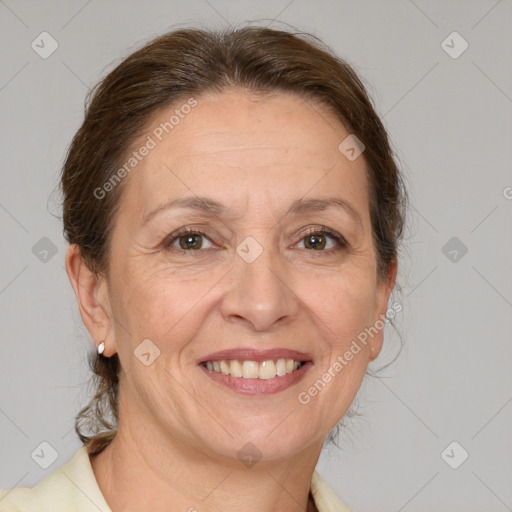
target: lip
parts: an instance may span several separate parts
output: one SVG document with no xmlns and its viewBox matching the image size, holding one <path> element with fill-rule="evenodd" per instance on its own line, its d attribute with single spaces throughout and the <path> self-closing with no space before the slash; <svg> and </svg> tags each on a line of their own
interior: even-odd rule
<svg viewBox="0 0 512 512">
<path fill-rule="evenodd" d="M 260 362 L 267 360 L 276 360 L 281 358 L 288 359 L 293 359 L 300 362 L 312 362 L 313 359 L 311 354 L 289 349 L 281 348 L 262 350 L 241 347 L 233 349 L 228 349 L 212 353 L 196 361 L 200 365 L 208 361 L 233 360 L 240 360 L 238 361 L 250 360 Z M 283 380 L 284 376 L 279 378 Z"/>
<path fill-rule="evenodd" d="M 237 393 L 242 395 L 259 396 L 273 395 L 293 386 L 303 379 L 306 373 L 314 366 L 310 360 L 296 370 L 283 376 L 279 376 L 269 379 L 252 379 L 240 377 L 234 377 L 217 372 L 213 370 L 209 370 L 200 363 L 199 367 L 205 374 L 205 375 L 218 384 L 228 388 Z"/>
</svg>

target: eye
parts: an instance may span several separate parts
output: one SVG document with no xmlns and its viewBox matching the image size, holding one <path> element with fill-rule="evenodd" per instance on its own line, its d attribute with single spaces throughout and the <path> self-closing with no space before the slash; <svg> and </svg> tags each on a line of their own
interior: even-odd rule
<svg viewBox="0 0 512 512">
<path fill-rule="evenodd" d="M 196 251 L 200 249 L 208 249 L 213 247 L 212 243 L 206 235 L 206 233 L 200 229 L 196 228 L 184 228 L 174 233 L 165 240 L 163 245 L 165 249 L 170 249 L 171 247 L 175 249 L 188 251 L 189 252 Z M 207 245 L 205 248 L 203 240 L 207 240 Z"/>
<path fill-rule="evenodd" d="M 324 226 L 316 226 L 308 229 L 303 235 L 299 244 L 304 243 L 304 249 L 310 252 L 327 253 L 333 253 L 349 246 L 342 235 L 331 229 Z M 202 249 L 212 249 L 214 244 L 207 235 L 205 231 L 200 228 L 188 227 L 179 230 L 171 234 L 162 244 L 164 249 L 169 250 L 179 250 L 191 253 L 200 251 Z"/>
<path fill-rule="evenodd" d="M 330 253 L 347 247 L 348 245 L 343 236 L 333 230 L 324 226 L 311 228 L 304 234 L 300 243 L 304 243 L 305 249 L 313 250 L 313 251 Z"/>
</svg>

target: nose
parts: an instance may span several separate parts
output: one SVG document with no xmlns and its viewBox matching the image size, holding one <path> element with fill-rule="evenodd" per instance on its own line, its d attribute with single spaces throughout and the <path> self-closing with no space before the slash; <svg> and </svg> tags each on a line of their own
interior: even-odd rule
<svg viewBox="0 0 512 512">
<path fill-rule="evenodd" d="M 234 267 L 230 273 L 230 286 L 224 295 L 221 306 L 222 315 L 226 321 L 237 323 L 245 325 L 252 330 L 258 332 L 271 331 L 278 325 L 283 325 L 290 322 L 297 316 L 299 309 L 299 303 L 298 298 L 293 291 L 289 275 L 284 264 L 280 264 L 278 256 L 274 255 L 271 250 L 265 249 L 256 260 L 249 264 L 236 254 L 235 258 Z"/>
</svg>

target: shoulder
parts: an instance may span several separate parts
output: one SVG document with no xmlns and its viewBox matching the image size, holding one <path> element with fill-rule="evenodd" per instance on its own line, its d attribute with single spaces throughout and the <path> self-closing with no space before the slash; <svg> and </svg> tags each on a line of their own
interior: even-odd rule
<svg viewBox="0 0 512 512">
<path fill-rule="evenodd" d="M 94 477 L 86 447 L 84 446 L 78 450 L 70 461 L 46 477 L 33 488 L 18 487 L 7 491 L 0 491 L 0 512 L 79 512 L 91 510 L 91 504 L 97 505 L 94 510 L 102 512 L 111 512 L 105 502 Z"/>
<path fill-rule="evenodd" d="M 66 504 L 69 491 L 63 479 L 65 478 L 63 471 L 64 467 L 52 473 L 45 478 L 33 488 L 19 487 L 6 491 L 0 491 L 0 512 L 27 512 L 36 510 L 43 512 L 59 504 L 64 499 Z M 61 509 L 56 507 L 55 512 Z"/>
<path fill-rule="evenodd" d="M 39 510 L 40 504 L 32 489 L 19 487 L 21 488 L 15 488 L 9 491 L 0 491 L 0 512 L 27 512 L 31 510 Z"/>
<path fill-rule="evenodd" d="M 312 477 L 311 484 L 311 491 L 313 495 L 318 512 L 351 512 L 347 505 L 342 502 L 331 488 L 322 478 L 319 473 L 315 470 Z"/>
</svg>

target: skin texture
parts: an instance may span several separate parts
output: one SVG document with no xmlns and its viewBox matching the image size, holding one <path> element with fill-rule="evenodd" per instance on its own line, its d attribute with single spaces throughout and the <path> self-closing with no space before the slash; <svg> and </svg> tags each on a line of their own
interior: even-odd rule
<svg viewBox="0 0 512 512">
<path fill-rule="evenodd" d="M 385 314 L 396 273 L 396 264 L 391 265 L 388 279 L 379 281 L 372 237 L 364 155 L 351 162 L 337 148 L 349 133 L 326 108 L 286 92 L 257 97 L 237 89 L 197 96 L 198 105 L 126 176 L 121 202 L 113 227 L 108 279 L 91 273 L 73 245 L 68 250 L 66 265 L 85 324 L 96 344 L 105 339 L 106 357 L 118 352 L 121 362 L 119 432 L 113 443 L 91 461 L 98 484 L 113 511 L 167 510 L 230 511 L 306 510 L 310 481 L 325 438 L 348 409 L 359 388 L 368 363 L 378 355 L 382 344 L 381 331 L 307 404 L 301 404 L 297 397 L 325 373 L 363 330 Z M 212 381 L 197 364 L 198 359 L 215 351 L 236 347 L 293 349 L 311 354 L 314 364 L 299 383 L 273 396 L 242 396 Z M 207 196 L 233 209 L 230 213 L 212 217 L 191 209 L 163 209 L 144 224 L 147 214 L 174 199 L 190 196 Z M 292 215 L 285 214 L 294 200 L 335 197 L 348 201 L 361 219 L 335 208 Z M 306 229 L 326 226 L 343 236 L 349 245 L 344 248 L 326 234 L 320 249 L 315 249 Z M 180 249 L 180 239 L 168 236 L 185 226 L 202 229 L 207 233 L 192 240 L 199 249 Z M 264 250 L 250 265 L 237 254 L 236 247 L 250 235 Z M 146 367 L 134 355 L 135 348 L 148 338 L 161 350 L 154 362 Z M 261 453 L 261 459 L 252 467 L 245 466 L 236 454 L 250 441 Z M 159 113 L 141 140 L 171 115 L 176 105 Z"/>
</svg>

